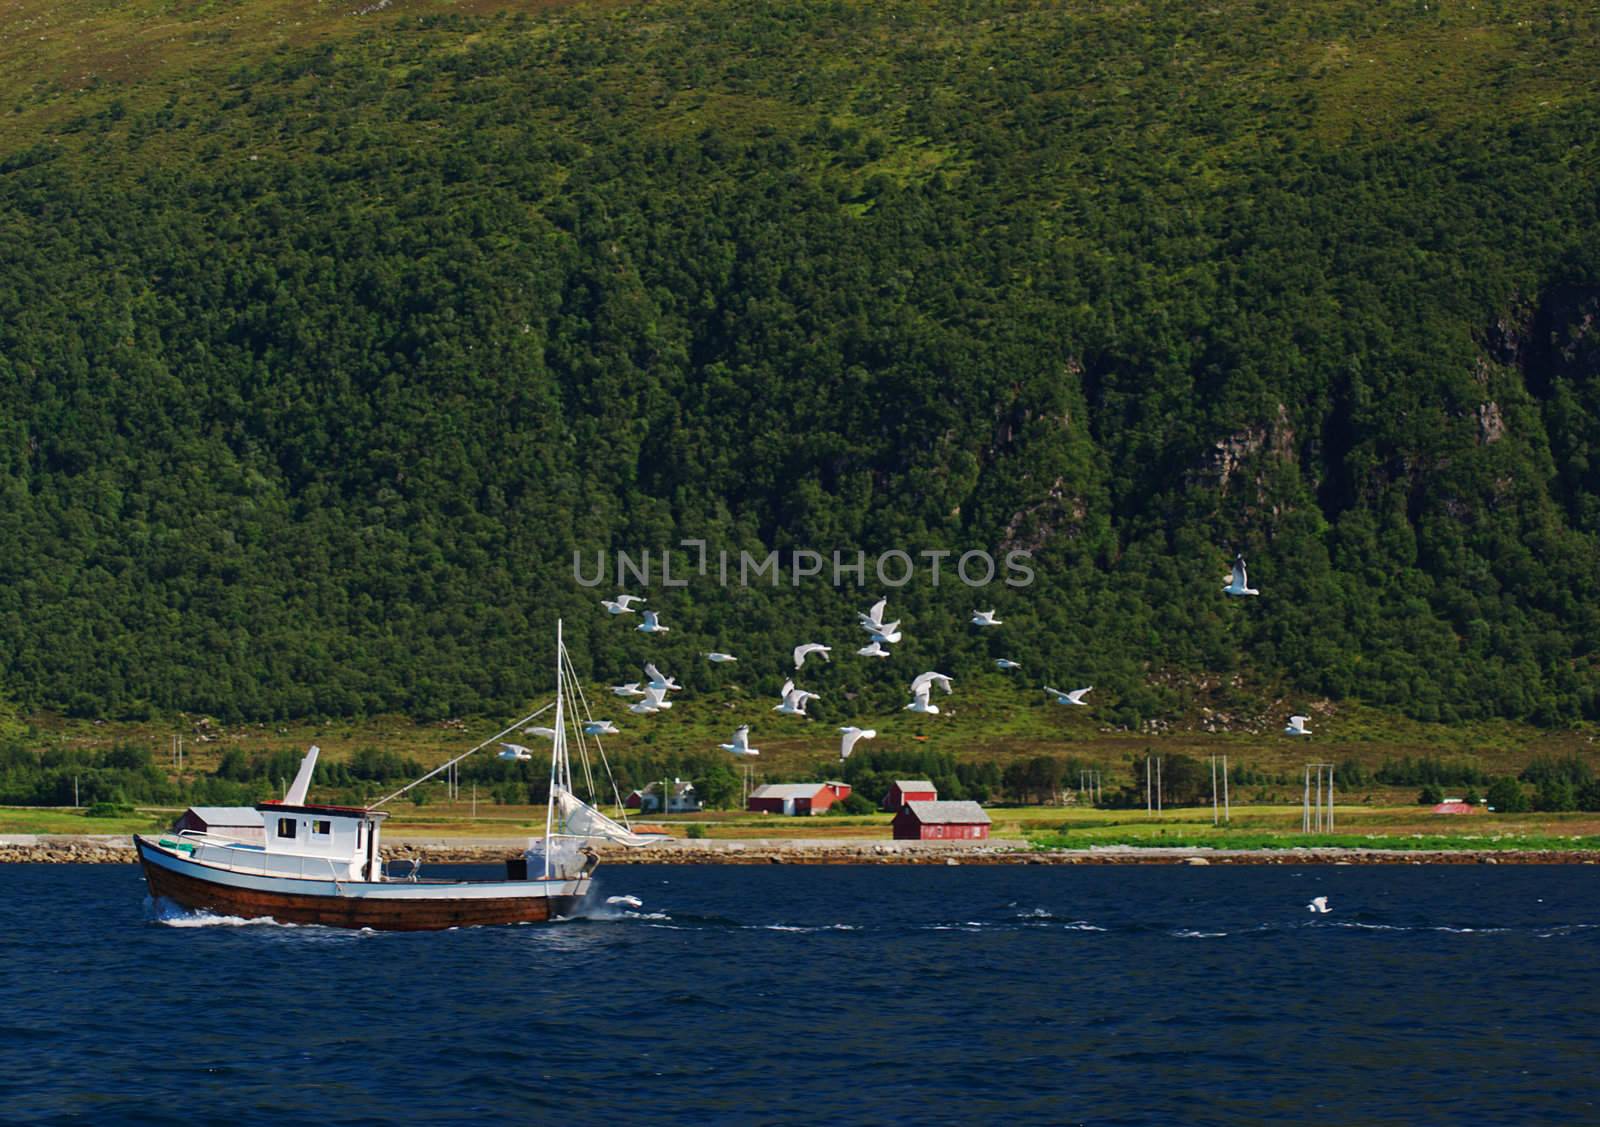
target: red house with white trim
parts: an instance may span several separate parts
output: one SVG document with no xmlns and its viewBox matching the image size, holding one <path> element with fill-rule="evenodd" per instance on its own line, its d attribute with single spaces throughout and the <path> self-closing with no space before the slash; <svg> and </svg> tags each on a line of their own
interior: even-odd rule
<svg viewBox="0 0 1600 1127">
<path fill-rule="evenodd" d="M 893 839 L 899 840 L 988 840 L 991 820 L 978 803 L 970 801 L 911 801 L 906 803 L 892 821 Z"/>
<path fill-rule="evenodd" d="M 800 816 L 825 813 L 833 804 L 846 798 L 852 793 L 852 787 L 844 782 L 830 781 L 821 783 L 775 784 L 762 785 L 751 792 L 747 801 L 748 811 Z"/>
<path fill-rule="evenodd" d="M 886 811 L 897 812 L 908 802 L 915 801 L 937 802 L 938 795 L 934 784 L 926 780 L 894 780 L 882 801 L 881 808 Z"/>
</svg>

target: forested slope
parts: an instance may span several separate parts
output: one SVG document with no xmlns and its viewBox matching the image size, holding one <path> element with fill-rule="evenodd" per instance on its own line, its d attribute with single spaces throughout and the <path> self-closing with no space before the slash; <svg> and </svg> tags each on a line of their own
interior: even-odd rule
<svg viewBox="0 0 1600 1127">
<path fill-rule="evenodd" d="M 168 52 L 89 76 L 60 42 L 52 81 L 7 66 L 0 172 L 0 687 L 21 705 L 121 717 L 183 708 L 246 717 L 396 711 L 431 716 L 514 707 L 546 684 L 551 627 L 564 614 L 583 669 L 613 679 L 660 655 L 693 687 L 764 693 L 779 681 L 790 645 L 815 636 L 837 645 L 832 716 L 897 705 L 907 673 L 936 665 L 966 676 L 1007 655 L 1045 682 L 1097 683 L 1109 713 L 1125 720 L 1175 707 L 1195 684 L 1356 697 L 1433 720 L 1498 714 L 1552 724 L 1596 716 L 1600 506 L 1600 97 L 1593 80 L 1600 16 L 1576 3 L 1074 6 L 1015 3 L 668 3 L 500 11 L 428 4 L 318 20 L 317 33 L 247 41 L 226 6 L 159 12 Z M 883 585 L 726 588 L 707 578 L 646 592 L 674 633 L 646 641 L 574 580 L 573 554 L 661 549 L 689 536 L 732 551 L 1033 550 L 1033 586 Z M 895 661 L 840 667 L 855 611 L 887 592 L 908 636 Z M 95 13 L 95 36 L 147 43 L 156 17 Z M 1262 598 L 1227 601 L 1218 592 L 1233 551 L 1246 553 Z M 977 636 L 967 613 L 993 604 L 1008 633 Z M 696 651 L 738 652 L 738 676 L 704 670 Z"/>
</svg>

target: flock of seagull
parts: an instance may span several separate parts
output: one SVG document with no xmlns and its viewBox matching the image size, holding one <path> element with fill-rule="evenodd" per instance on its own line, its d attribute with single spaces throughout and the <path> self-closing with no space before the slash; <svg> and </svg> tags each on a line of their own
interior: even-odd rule
<svg viewBox="0 0 1600 1127">
<path fill-rule="evenodd" d="M 648 716 L 672 708 L 668 694 L 683 687 L 649 662 L 643 667 L 648 680 L 611 686 L 612 693 L 623 698 L 640 698 L 628 708 L 631 713 Z M 857 612 L 858 624 L 868 635 L 867 643 L 854 652 L 860 657 L 890 658 L 889 646 L 902 641 L 901 620 L 885 621 L 888 598 L 881 598 L 866 612 Z M 910 684 L 911 701 L 902 708 L 919 714 L 938 715 L 941 708 L 931 699 L 935 686 L 948 695 L 954 693 L 952 677 L 930 670 L 917 676 Z M 638 595 L 621 594 L 600 603 L 613 616 L 640 613 L 643 620 L 635 629 L 646 634 L 669 633 L 656 610 L 635 611 L 635 605 L 647 601 Z M 773 710 L 784 716 L 807 717 L 806 705 L 821 694 L 800 688 L 791 676 L 785 681 Z M 1259 596 L 1259 590 L 1249 587 L 1244 558 L 1238 555 L 1222 592 L 1232 597 Z M 749 743 L 750 724 L 738 726 L 730 740 L 717 746 L 737 757 L 756 757 L 760 750 Z M 793 647 L 792 658 L 796 672 L 803 670 L 809 657 L 831 661 L 832 647 L 810 641 Z M 841 726 L 840 761 L 848 759 L 859 740 L 876 738 L 876 729 Z M 1094 686 L 1062 691 L 1045 685 L 1044 691 L 1065 707 L 1089 707 L 1085 697 Z M 969 624 L 981 630 L 1003 625 L 995 609 L 973 611 Z M 610 720 L 595 720 L 584 724 L 585 735 L 615 735 L 620 731 Z M 1283 734 L 1296 737 L 1310 736 L 1307 716 L 1291 716 Z M 502 744 L 501 759 L 533 759 L 531 750 L 516 744 Z M 711 650 L 700 655 L 715 665 L 739 661 L 734 654 Z M 999 657 L 993 663 L 1000 672 L 1022 669 L 1021 662 Z M 525 733 L 554 739 L 554 731 L 547 728 L 528 728 Z"/>
<path fill-rule="evenodd" d="M 611 693 L 623 698 L 639 698 L 628 708 L 631 713 L 647 716 L 673 707 L 668 694 L 682 687 L 674 678 L 663 674 L 653 662 L 643 666 L 647 679 L 611 686 Z M 857 612 L 858 624 L 867 636 L 865 644 L 854 651 L 859 657 L 888 658 L 892 652 L 887 647 L 903 641 L 902 621 L 886 621 L 887 598 L 882 598 L 864 612 Z M 921 714 L 938 715 L 941 708 L 931 699 L 935 687 L 948 696 L 955 690 L 951 676 L 930 670 L 916 677 L 909 685 L 910 701 L 903 709 Z M 671 628 L 662 623 L 658 611 L 635 608 L 646 600 L 639 596 L 624 594 L 600 602 L 612 616 L 640 614 L 643 619 L 635 629 L 646 634 L 667 633 Z M 773 710 L 784 716 L 806 717 L 808 702 L 821 698 L 819 693 L 799 687 L 792 676 L 784 682 Z M 794 646 L 791 656 L 796 674 L 804 669 L 809 658 L 831 663 L 833 647 L 815 641 Z M 839 761 L 847 760 L 859 741 L 876 738 L 877 730 L 853 725 L 840 727 Z M 756 757 L 761 751 L 750 744 L 750 724 L 738 726 L 730 740 L 717 746 L 737 757 Z M 1092 685 L 1067 692 L 1046 688 L 1061 705 L 1088 707 L 1083 697 L 1092 690 Z M 974 610 L 969 623 L 978 629 L 1002 626 L 996 609 Z M 619 730 L 611 721 L 592 721 L 584 725 L 585 735 L 616 734 Z M 502 759 L 533 759 L 530 750 L 517 744 L 502 744 Z M 737 655 L 708 650 L 700 655 L 713 664 L 737 663 Z M 993 662 L 1001 672 L 1022 669 L 1020 662 L 1001 657 Z M 525 732 L 553 739 L 553 729 L 529 728 Z"/>
</svg>

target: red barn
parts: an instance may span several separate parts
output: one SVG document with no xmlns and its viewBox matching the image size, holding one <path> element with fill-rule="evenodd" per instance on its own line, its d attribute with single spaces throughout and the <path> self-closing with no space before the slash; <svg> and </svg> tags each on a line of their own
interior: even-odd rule
<svg viewBox="0 0 1600 1127">
<path fill-rule="evenodd" d="M 897 840 L 988 840 L 991 820 L 978 803 L 970 801 L 911 801 L 906 803 L 892 821 L 893 838 Z"/>
<path fill-rule="evenodd" d="M 768 784 L 758 787 L 750 793 L 747 803 L 748 811 L 801 816 L 825 813 L 833 803 L 847 798 L 852 792 L 851 785 L 830 780 L 824 783 Z"/>
<path fill-rule="evenodd" d="M 884 811 L 897 812 L 908 802 L 917 801 L 931 802 L 937 801 L 937 790 L 929 780 L 895 780 L 891 785 L 882 802 L 881 807 Z"/>
</svg>

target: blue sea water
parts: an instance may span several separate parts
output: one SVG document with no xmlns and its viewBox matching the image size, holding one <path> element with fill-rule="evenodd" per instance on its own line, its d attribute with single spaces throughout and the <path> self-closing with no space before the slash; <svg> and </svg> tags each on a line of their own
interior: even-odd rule
<svg viewBox="0 0 1600 1127">
<path fill-rule="evenodd" d="M 559 924 L 384 935 L 161 914 L 134 866 L 6 865 L 0 878 L 0 1122 L 328 1124 L 677 1123 L 1600 1123 L 1599 868 L 1578 866 L 926 867 L 881 866 L 612 867 L 601 870 L 601 895 L 636 894 L 645 904 Z M 1306 910 L 1315 895 L 1329 897 L 1328 915 Z"/>
</svg>

